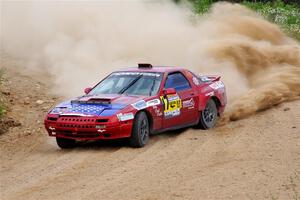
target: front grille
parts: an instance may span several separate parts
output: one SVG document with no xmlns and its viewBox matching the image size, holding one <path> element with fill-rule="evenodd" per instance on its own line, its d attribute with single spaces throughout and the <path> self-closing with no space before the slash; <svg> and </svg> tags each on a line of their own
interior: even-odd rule
<svg viewBox="0 0 300 200">
<path fill-rule="evenodd" d="M 93 125 L 87 125 L 73 124 L 58 124 L 59 127 L 68 128 L 95 128 L 95 126 Z"/>
<path fill-rule="evenodd" d="M 89 117 L 60 117 L 58 121 L 61 122 L 65 123 L 74 122 L 80 122 L 95 123 L 93 122 L 101 123 L 105 123 L 109 121 L 109 119 L 97 119 Z"/>
<path fill-rule="evenodd" d="M 104 124 L 100 124 L 103 123 L 108 122 L 108 119 L 100 119 L 89 117 L 61 117 L 57 119 L 57 121 L 56 125 L 59 130 L 69 130 L 76 129 L 76 131 L 86 132 L 90 132 L 97 131 L 95 130 L 103 127 L 97 127 L 99 126 L 107 126 Z"/>
<path fill-rule="evenodd" d="M 84 117 L 61 117 L 60 116 L 59 121 L 64 122 L 95 122 L 95 119 L 94 118 Z"/>
</svg>

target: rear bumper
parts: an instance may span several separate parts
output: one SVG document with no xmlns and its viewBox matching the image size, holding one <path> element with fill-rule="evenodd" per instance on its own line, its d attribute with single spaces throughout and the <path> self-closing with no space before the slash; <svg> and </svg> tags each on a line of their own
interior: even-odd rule
<svg viewBox="0 0 300 200">
<path fill-rule="evenodd" d="M 81 140 L 102 140 L 124 138 L 131 136 L 132 126 L 133 120 L 130 120 L 122 122 L 117 121 L 115 122 L 110 122 L 110 118 L 106 123 L 103 119 L 96 117 L 58 117 L 48 115 L 45 120 L 44 123 L 49 136 L 56 137 L 72 139 Z"/>
</svg>

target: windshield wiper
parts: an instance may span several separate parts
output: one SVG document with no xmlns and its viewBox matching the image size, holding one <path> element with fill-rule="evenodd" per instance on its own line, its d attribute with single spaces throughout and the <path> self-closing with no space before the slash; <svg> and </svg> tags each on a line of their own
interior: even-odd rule
<svg viewBox="0 0 300 200">
<path fill-rule="evenodd" d="M 155 77 L 152 84 L 151 89 L 149 92 L 149 96 L 151 96 L 154 88 L 157 77 Z"/>
<path fill-rule="evenodd" d="M 122 94 L 123 93 L 128 89 L 140 79 L 140 78 L 144 75 L 142 74 L 140 75 L 133 80 L 125 87 L 123 89 L 119 91 L 119 94 Z"/>
</svg>

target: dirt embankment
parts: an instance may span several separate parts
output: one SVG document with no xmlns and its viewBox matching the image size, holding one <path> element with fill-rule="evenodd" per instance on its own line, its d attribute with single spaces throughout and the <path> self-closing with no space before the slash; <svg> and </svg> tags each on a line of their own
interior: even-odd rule
<svg viewBox="0 0 300 200">
<path fill-rule="evenodd" d="M 47 136 L 42 124 L 43 118 L 48 109 L 57 102 L 58 98 L 48 93 L 51 82 L 46 74 L 38 74 L 12 68 L 8 68 L 6 75 L 7 81 L 2 89 L 10 92 L 9 98 L 11 107 L 8 112 L 9 116 L 21 123 L 21 126 L 15 127 L 0 136 L 1 150 L 0 193 L 2 199 L 152 199 L 295 199 L 299 198 L 300 184 L 300 137 L 299 133 L 300 123 L 300 101 L 296 101 L 279 105 L 269 110 L 239 121 L 207 131 L 189 129 L 178 132 L 171 132 L 151 137 L 150 144 L 141 149 L 133 149 L 126 146 L 121 142 L 99 142 L 84 144 L 73 150 L 59 150 L 55 144 L 54 139 Z M 4 67 L 12 66 L 12 63 L 6 63 Z"/>
<path fill-rule="evenodd" d="M 1 125 L 1 131 L 2 133 L 0 138 L 1 146 L 4 148 L 11 144 L 13 148 L 17 140 L 31 136 L 36 137 L 34 142 L 38 142 L 41 135 L 39 134 L 43 129 L 43 118 L 45 113 L 56 103 L 58 98 L 53 95 L 48 95 L 48 89 L 51 83 L 49 76 L 40 72 L 34 72 L 24 68 L 20 67 L 18 62 L 12 60 L 7 57 L 1 57 L 1 68 L 4 69 L 4 81 L 1 86 L 1 98 L 5 104 L 6 114 L 2 120 Z M 21 147 L 25 144 L 21 139 L 22 143 Z M 30 144 L 33 142 L 29 140 Z M 14 149 L 11 153 L 15 152 Z"/>
</svg>

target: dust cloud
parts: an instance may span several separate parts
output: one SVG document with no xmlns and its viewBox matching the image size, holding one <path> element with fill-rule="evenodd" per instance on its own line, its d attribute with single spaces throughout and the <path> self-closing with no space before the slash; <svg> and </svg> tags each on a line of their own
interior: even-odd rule
<svg viewBox="0 0 300 200">
<path fill-rule="evenodd" d="M 47 70 L 54 78 L 52 91 L 67 98 L 81 94 L 84 87 L 93 85 L 110 72 L 124 66 L 135 66 L 139 62 L 147 62 L 157 65 L 170 65 L 187 67 L 200 74 L 220 74 L 227 87 L 229 104 L 225 115 L 225 119 L 236 120 L 257 112 L 271 107 L 282 102 L 299 98 L 300 94 L 300 48 L 299 43 L 288 37 L 275 25 L 270 23 L 255 13 L 237 4 L 225 3 L 216 3 L 207 15 L 199 17 L 194 14 L 188 4 L 178 5 L 168 1 L 125 1 L 98 1 L 76 2 L 61 1 L 45 2 L 15 2 L 1 1 L 1 54 L 7 54 L 15 59 L 23 61 L 27 68 L 32 69 Z"/>
</svg>

